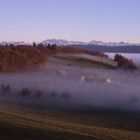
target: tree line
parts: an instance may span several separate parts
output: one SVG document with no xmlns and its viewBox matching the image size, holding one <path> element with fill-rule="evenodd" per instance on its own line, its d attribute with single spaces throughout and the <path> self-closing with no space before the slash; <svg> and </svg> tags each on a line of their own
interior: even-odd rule
<svg viewBox="0 0 140 140">
<path fill-rule="evenodd" d="M 16 46 L 12 44 L 0 45 L 0 71 L 2 72 L 6 72 L 20 70 L 28 69 L 33 68 L 41 64 L 46 63 L 47 60 L 49 56 L 53 55 L 57 53 L 57 47 L 56 45 L 52 45 L 48 44 L 49 45 L 45 46 L 42 44 L 37 44 L 33 43 L 32 45 L 16 45 Z"/>
</svg>

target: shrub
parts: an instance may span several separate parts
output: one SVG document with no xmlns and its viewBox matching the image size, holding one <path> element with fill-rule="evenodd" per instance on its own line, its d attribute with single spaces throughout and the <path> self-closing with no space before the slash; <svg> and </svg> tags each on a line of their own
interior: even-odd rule
<svg viewBox="0 0 140 140">
<path fill-rule="evenodd" d="M 43 95 L 43 91 L 39 90 L 37 90 L 34 95 L 35 98 L 41 98 Z"/>
<path fill-rule="evenodd" d="M 1 88 L 1 93 L 4 94 L 11 93 L 11 89 L 9 84 L 7 85 L 3 85 L 2 83 Z"/>
<path fill-rule="evenodd" d="M 63 93 L 62 93 L 61 97 L 65 99 L 70 99 L 71 96 L 69 96 L 71 95 L 66 92 L 65 92 Z"/>
<path fill-rule="evenodd" d="M 24 98 L 25 97 L 29 97 L 31 92 L 27 87 L 25 88 L 23 88 L 19 93 L 20 96 Z"/>
<path fill-rule="evenodd" d="M 116 54 L 114 58 L 114 61 L 118 62 L 118 67 L 126 70 L 129 69 L 133 70 L 137 69 L 137 67 L 133 62 L 133 61 L 126 58 L 121 55 L 117 54 Z"/>
<path fill-rule="evenodd" d="M 57 93 L 54 91 L 53 90 L 50 94 L 51 99 L 55 99 L 57 97 Z"/>
</svg>

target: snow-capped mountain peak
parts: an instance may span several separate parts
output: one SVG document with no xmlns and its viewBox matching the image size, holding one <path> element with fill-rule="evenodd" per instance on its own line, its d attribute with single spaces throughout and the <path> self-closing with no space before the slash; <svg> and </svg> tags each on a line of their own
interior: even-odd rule
<svg viewBox="0 0 140 140">
<path fill-rule="evenodd" d="M 107 42 L 97 41 L 93 40 L 88 42 L 80 41 L 69 41 L 65 39 L 47 39 L 41 42 L 38 43 L 42 43 L 44 45 L 53 44 L 57 44 L 55 45 L 60 46 L 75 45 L 86 45 L 101 46 L 108 46 L 112 47 L 119 46 L 140 46 L 140 43 L 136 43 L 122 42 Z M 7 42 L 5 41 L 1 42 L 0 41 L 0 45 L 12 44 L 16 46 L 21 45 L 26 45 L 24 44 L 29 45 L 27 44 L 31 45 L 33 43 L 26 43 L 22 41 L 16 41 L 18 42 L 10 41 Z"/>
<path fill-rule="evenodd" d="M 93 40 L 89 42 L 77 41 L 70 41 L 63 39 L 65 40 L 61 39 L 48 39 L 41 42 L 41 43 L 45 45 L 50 44 L 55 44 L 59 46 L 61 46 L 66 45 L 64 46 L 69 45 L 89 45 L 104 46 L 133 46 L 131 45 L 136 46 L 140 46 L 140 43 L 135 43 L 121 42 L 107 42 L 97 41 Z"/>
<path fill-rule="evenodd" d="M 68 45 L 81 45 L 86 44 L 84 42 L 80 41 L 70 41 L 63 39 L 48 39 L 41 42 L 41 43 L 45 45 L 50 44 L 55 44 L 59 46 Z"/>
<path fill-rule="evenodd" d="M 12 41 L 6 41 L 8 42 L 4 41 L 2 42 L 0 42 L 0 45 L 8 45 L 12 44 L 16 46 L 20 45 L 24 45 L 26 44 L 22 41 L 16 41 L 18 42 Z"/>
</svg>

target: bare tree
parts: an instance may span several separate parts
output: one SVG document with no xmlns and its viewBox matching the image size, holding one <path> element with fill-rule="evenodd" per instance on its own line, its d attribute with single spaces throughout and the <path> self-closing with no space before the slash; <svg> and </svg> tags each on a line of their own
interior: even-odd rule
<svg viewBox="0 0 140 140">
<path fill-rule="evenodd" d="M 43 95 L 43 91 L 39 90 L 37 90 L 34 95 L 35 98 L 41 98 Z"/>
<path fill-rule="evenodd" d="M 30 92 L 32 92 L 26 87 L 27 88 L 23 88 L 19 93 L 19 95 L 23 97 L 24 98 L 25 97 L 29 97 L 30 96 Z"/>
<path fill-rule="evenodd" d="M 63 93 L 62 93 L 61 97 L 65 99 L 70 99 L 71 95 L 69 93 L 65 92 Z"/>
<path fill-rule="evenodd" d="M 1 93 L 4 94 L 10 94 L 11 93 L 11 89 L 9 84 L 7 85 L 2 84 L 1 87 Z"/>
<path fill-rule="evenodd" d="M 50 94 L 50 96 L 53 100 L 54 99 L 57 97 L 57 93 L 54 91 L 53 90 Z"/>
</svg>

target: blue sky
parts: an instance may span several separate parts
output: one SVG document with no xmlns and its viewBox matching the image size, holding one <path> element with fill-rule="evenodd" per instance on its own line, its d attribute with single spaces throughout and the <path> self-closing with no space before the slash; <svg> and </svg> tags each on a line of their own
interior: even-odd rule
<svg viewBox="0 0 140 140">
<path fill-rule="evenodd" d="M 0 41 L 17 41 L 22 40 L 28 42 L 37 41 L 41 41 L 48 38 L 53 38 L 73 40 L 90 41 L 90 40 L 113 41 L 140 42 L 140 0 L 0 0 Z"/>
</svg>

